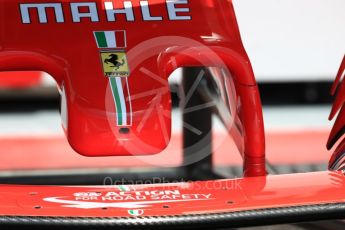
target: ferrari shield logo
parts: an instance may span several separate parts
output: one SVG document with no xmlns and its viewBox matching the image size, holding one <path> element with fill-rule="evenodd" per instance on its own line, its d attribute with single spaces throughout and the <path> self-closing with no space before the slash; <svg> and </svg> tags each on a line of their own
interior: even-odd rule
<svg viewBox="0 0 345 230">
<path fill-rule="evenodd" d="M 101 58 L 103 69 L 105 76 L 110 77 L 128 77 L 130 73 L 129 72 L 129 68 L 127 59 L 126 54 L 124 51 L 102 51 L 101 54 Z"/>
</svg>

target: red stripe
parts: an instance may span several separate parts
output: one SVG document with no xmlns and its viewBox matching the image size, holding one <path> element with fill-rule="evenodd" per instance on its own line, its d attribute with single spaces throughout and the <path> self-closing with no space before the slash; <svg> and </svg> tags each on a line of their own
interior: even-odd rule
<svg viewBox="0 0 345 230">
<path fill-rule="evenodd" d="M 123 89 L 125 100 L 127 115 L 127 125 L 132 125 L 132 118 L 131 101 L 129 87 L 127 78 L 122 78 L 122 83 Z"/>
<path fill-rule="evenodd" d="M 115 31 L 115 35 L 117 48 L 126 48 L 126 44 L 125 31 Z"/>
</svg>

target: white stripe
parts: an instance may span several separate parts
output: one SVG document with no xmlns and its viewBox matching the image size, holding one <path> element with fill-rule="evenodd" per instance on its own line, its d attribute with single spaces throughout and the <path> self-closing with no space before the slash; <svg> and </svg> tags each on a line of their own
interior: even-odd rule
<svg viewBox="0 0 345 230">
<path fill-rule="evenodd" d="M 62 124 L 65 130 L 67 130 L 68 126 L 68 111 L 67 102 L 66 93 L 63 85 L 61 92 L 60 93 L 61 101 L 61 105 L 60 109 Z"/>
<path fill-rule="evenodd" d="M 115 33 L 114 31 L 105 31 L 104 33 L 106 38 L 107 46 L 107 48 L 116 48 L 117 46 L 116 42 Z"/>
<path fill-rule="evenodd" d="M 119 77 L 114 78 L 116 79 L 116 83 L 120 98 L 122 113 L 122 122 L 123 120 L 122 124 L 124 125 L 127 125 L 127 111 L 126 107 L 124 94 L 123 91 L 122 83 L 122 79 L 123 78 Z"/>
</svg>

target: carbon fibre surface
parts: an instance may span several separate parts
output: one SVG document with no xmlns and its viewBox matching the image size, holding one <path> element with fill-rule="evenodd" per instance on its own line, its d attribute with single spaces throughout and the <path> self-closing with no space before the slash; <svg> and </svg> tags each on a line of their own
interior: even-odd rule
<svg viewBox="0 0 345 230">
<path fill-rule="evenodd" d="M 138 229 L 183 229 L 187 228 L 208 229 L 243 227 L 263 225 L 268 225 L 286 223 L 295 223 L 315 220 L 317 215 L 318 220 L 345 218 L 345 203 L 332 203 L 328 204 L 312 205 L 278 208 L 273 208 L 245 211 L 222 213 L 191 215 L 173 216 L 142 217 L 132 218 L 72 218 L 68 217 L 64 218 L 58 217 L 26 217 L 6 216 L 0 217 L 0 221 L 1 229 L 6 229 L 16 227 L 23 229 L 36 227 L 35 229 L 39 228 L 52 229 L 58 228 L 71 229 Z"/>
</svg>

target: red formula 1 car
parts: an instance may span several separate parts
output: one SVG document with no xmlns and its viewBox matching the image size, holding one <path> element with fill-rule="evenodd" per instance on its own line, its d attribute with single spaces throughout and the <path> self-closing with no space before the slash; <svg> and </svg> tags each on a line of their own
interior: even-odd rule
<svg viewBox="0 0 345 230">
<path fill-rule="evenodd" d="M 143 172 L 111 175 L 117 181 L 110 186 L 98 185 L 88 186 L 84 184 L 85 179 L 76 183 L 60 182 L 68 186 L 18 185 L 0 185 L 0 225 L 28 227 L 67 227 L 176 228 L 194 227 L 203 228 L 221 228 L 339 218 L 344 217 L 345 179 L 342 171 L 344 147 L 343 141 L 332 158 L 330 167 L 333 171 L 299 174 L 269 176 L 266 169 L 264 124 L 259 92 L 250 62 L 242 44 L 231 0 L 179 0 L 117 1 L 95 0 L 79 1 L 75 0 L 53 1 L 40 0 L 32 1 L 0 0 L 0 71 L 42 71 L 48 73 L 56 80 L 61 96 L 61 109 L 62 125 L 69 143 L 74 150 L 85 157 L 108 157 L 115 160 L 121 156 L 146 156 L 159 153 L 168 146 L 171 136 L 171 96 L 168 78 L 177 68 L 184 68 L 183 73 L 181 103 L 183 114 L 183 167 L 147 170 Z M 221 179 L 212 169 L 212 144 L 211 115 L 216 114 L 231 135 L 243 158 L 243 179 Z M 329 149 L 342 136 L 345 123 L 342 108 L 328 144 Z M 137 181 L 162 175 L 171 178 L 183 178 L 186 182 L 137 185 Z M 332 116 L 341 108 L 344 101 L 343 83 L 338 88 L 336 83 L 333 91 L 339 88 Z M 343 64 L 337 79 L 340 83 L 344 68 Z"/>
</svg>

